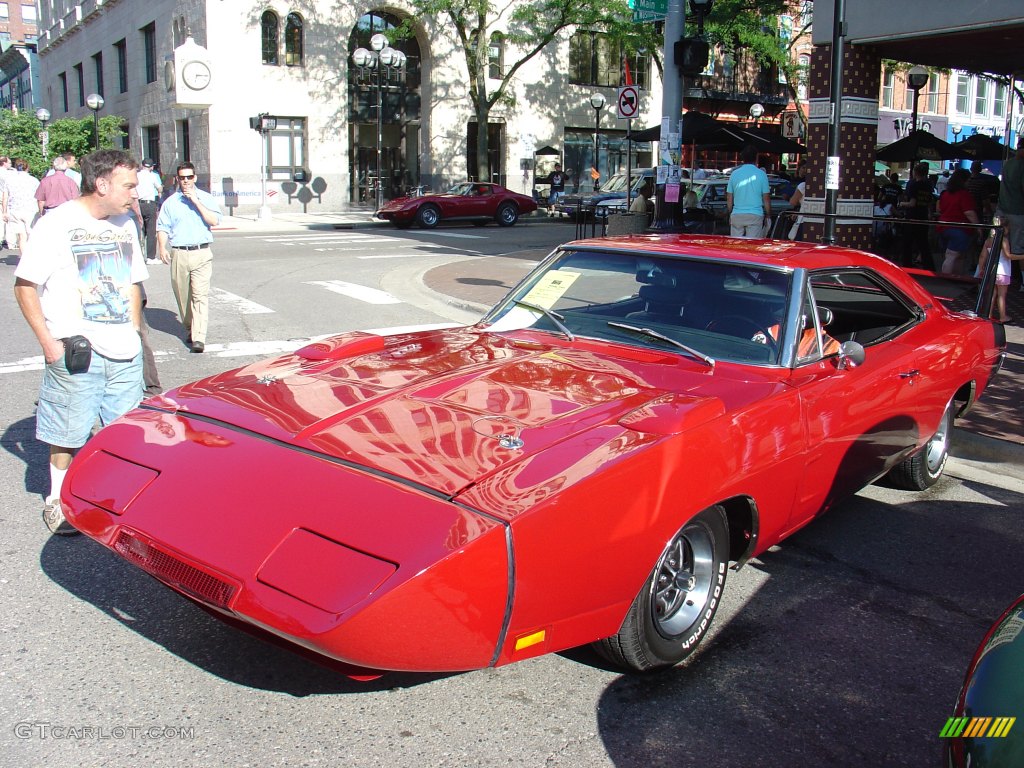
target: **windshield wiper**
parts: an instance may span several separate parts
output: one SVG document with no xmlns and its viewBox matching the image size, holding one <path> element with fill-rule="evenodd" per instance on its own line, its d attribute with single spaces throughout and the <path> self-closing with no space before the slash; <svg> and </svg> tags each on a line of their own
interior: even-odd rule
<svg viewBox="0 0 1024 768">
<path fill-rule="evenodd" d="M 704 363 L 710 368 L 714 368 L 715 364 L 714 359 L 668 336 L 649 328 L 639 327 L 619 322 L 609 321 L 607 324 L 612 327 L 620 328 L 638 333 L 667 342 L 683 350 L 693 357 Z"/>
<path fill-rule="evenodd" d="M 568 339 L 571 342 L 575 341 L 575 336 L 563 322 L 564 316 L 538 305 L 520 300 L 513 300 L 515 304 L 519 305 L 534 311 L 541 313 L 550 319 L 555 325 Z"/>
</svg>

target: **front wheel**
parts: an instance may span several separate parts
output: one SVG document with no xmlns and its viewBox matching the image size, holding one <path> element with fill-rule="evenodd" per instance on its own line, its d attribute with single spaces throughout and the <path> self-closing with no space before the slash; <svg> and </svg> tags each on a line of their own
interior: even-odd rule
<svg viewBox="0 0 1024 768">
<path fill-rule="evenodd" d="M 440 219 L 440 211 L 435 205 L 424 205 L 417 211 L 416 220 L 421 227 L 429 229 L 436 227 Z"/>
<path fill-rule="evenodd" d="M 714 506 L 697 515 L 679 530 L 662 553 L 648 579 L 631 606 L 618 633 L 595 644 L 596 650 L 607 659 L 623 667 L 640 672 L 673 666 L 692 654 L 707 633 L 720 603 L 725 584 L 729 550 L 727 521 L 723 507 Z"/>
<path fill-rule="evenodd" d="M 953 428 L 955 402 L 951 400 L 946 407 L 936 431 L 924 446 L 890 471 L 888 477 L 892 484 L 902 489 L 919 491 L 924 490 L 934 485 L 942 474 L 948 457 Z"/>
<path fill-rule="evenodd" d="M 505 227 L 514 225 L 517 221 L 520 213 L 514 204 L 506 203 L 499 208 L 496 215 L 496 219 L 499 225 Z"/>
</svg>

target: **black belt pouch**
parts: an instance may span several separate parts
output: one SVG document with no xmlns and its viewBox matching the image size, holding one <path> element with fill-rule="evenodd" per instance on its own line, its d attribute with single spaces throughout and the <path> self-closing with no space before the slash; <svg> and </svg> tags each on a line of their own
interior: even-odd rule
<svg viewBox="0 0 1024 768">
<path fill-rule="evenodd" d="M 65 347 L 65 362 L 68 372 L 72 374 L 82 373 L 88 371 L 91 362 L 92 348 L 88 338 L 79 335 L 62 339 Z"/>
</svg>

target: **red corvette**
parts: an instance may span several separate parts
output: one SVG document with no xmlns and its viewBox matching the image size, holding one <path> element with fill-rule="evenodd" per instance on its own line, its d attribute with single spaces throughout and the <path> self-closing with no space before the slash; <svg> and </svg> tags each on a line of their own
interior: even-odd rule
<svg viewBox="0 0 1024 768">
<path fill-rule="evenodd" d="M 1003 327 L 945 307 L 899 268 L 871 254 L 799 243 L 679 236 L 639 236 L 573 242 L 558 249 L 476 326 L 387 337 L 354 332 L 317 342 L 290 354 L 199 381 L 153 399 L 100 432 L 75 458 L 61 496 L 72 524 L 175 590 L 225 618 L 351 665 L 381 670 L 450 671 L 500 665 L 586 643 L 629 670 L 671 666 L 691 654 L 704 637 L 718 607 L 730 562 L 738 568 L 859 488 L 883 476 L 912 490 L 930 487 L 943 472 L 954 418 L 973 404 L 1003 361 Z"/>
<path fill-rule="evenodd" d="M 424 228 L 435 228 L 440 221 L 468 220 L 478 225 L 484 225 L 490 221 L 495 221 L 501 226 L 513 226 L 521 215 L 535 211 L 538 205 L 531 197 L 514 192 L 496 184 L 479 182 L 463 182 L 453 186 L 447 193 L 429 193 L 421 196 L 397 198 L 386 203 L 375 213 L 376 217 L 390 221 L 400 228 L 405 228 L 415 223 Z"/>
</svg>

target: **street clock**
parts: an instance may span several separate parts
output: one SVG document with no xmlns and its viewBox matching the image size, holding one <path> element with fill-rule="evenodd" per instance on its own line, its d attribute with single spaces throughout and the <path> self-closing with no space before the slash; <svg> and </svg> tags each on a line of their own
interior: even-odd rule
<svg viewBox="0 0 1024 768">
<path fill-rule="evenodd" d="M 174 93 L 174 107 L 207 109 L 213 102 L 214 71 L 208 51 L 196 43 L 192 37 L 188 36 L 183 44 L 174 50 L 173 71 L 166 77 L 168 89 Z"/>
</svg>

